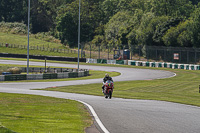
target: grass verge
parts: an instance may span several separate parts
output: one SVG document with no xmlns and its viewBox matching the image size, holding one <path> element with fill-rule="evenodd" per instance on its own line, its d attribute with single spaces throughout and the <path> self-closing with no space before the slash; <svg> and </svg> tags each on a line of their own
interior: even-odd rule
<svg viewBox="0 0 200 133">
<path fill-rule="evenodd" d="M 75 78 L 70 78 L 58 79 L 54 79 L 38 80 L 28 80 L 12 81 L 4 81 L 4 83 L 7 82 L 50 82 L 61 81 L 65 81 L 80 80 L 93 79 L 102 78 L 106 75 L 104 74 L 107 73 L 111 75 L 113 77 L 118 76 L 121 74 L 118 72 L 112 72 L 102 71 L 98 71 L 90 70 L 90 76 Z M 0 66 L 9 67 L 25 67 L 27 66 L 21 65 L 5 64 L 0 64 Z M 44 67 L 42 66 L 29 66 L 32 67 Z"/>
<path fill-rule="evenodd" d="M 95 64 L 88 64 L 91 65 L 119 67 L 138 68 L 147 69 L 164 70 L 173 72 L 177 74 L 178 75 L 172 78 L 154 80 L 138 81 L 116 82 L 115 83 L 115 88 L 113 96 L 116 97 L 134 99 L 141 99 L 158 100 L 174 102 L 192 105 L 199 106 L 200 106 L 200 102 L 199 104 L 200 98 L 199 87 L 200 71 L 186 70 L 177 69 L 159 68 L 141 67 L 122 65 L 115 65 Z M 67 87 L 49 88 L 45 90 L 68 92 L 85 94 L 96 95 L 102 95 L 101 92 L 101 84 L 92 84 L 88 85 L 70 86 Z M 50 62 L 61 63 L 61 62 L 54 61 L 50 61 Z M 82 63 L 80 64 L 84 65 L 87 63 Z"/>
<path fill-rule="evenodd" d="M 35 50 L 31 50 L 30 48 L 29 53 L 31 55 L 37 55 L 52 56 L 56 56 L 71 57 L 77 57 L 77 54 L 75 53 L 70 53 L 72 52 L 68 53 L 64 53 L 54 52 L 47 51 Z M 4 47 L 0 47 L 0 53 L 8 53 L 17 54 L 21 53 L 19 54 L 25 54 L 26 56 L 27 52 L 27 49 L 13 48 Z"/>
<path fill-rule="evenodd" d="M 158 100 L 165 101 L 174 102 L 192 105 L 199 106 L 200 106 L 200 94 L 198 88 L 199 87 L 200 71 L 181 70 L 175 69 L 177 70 L 167 69 L 161 69 L 163 70 L 167 70 L 173 72 L 177 74 L 177 76 L 171 78 L 154 80 L 136 81 L 119 82 L 115 82 L 114 87 L 115 85 L 113 96 L 116 97 L 132 99 L 139 99 Z M 101 84 L 92 84 L 88 85 L 84 85 L 70 86 L 54 88 L 48 88 L 44 90 L 55 91 L 68 92 L 73 93 L 77 93 L 95 95 L 102 95 L 101 92 Z"/>
<path fill-rule="evenodd" d="M 16 44 L 21 45 L 27 45 L 27 36 L 25 35 L 19 35 L 15 34 L 7 33 L 0 32 L 0 38 L 1 42 L 0 43 Z M 57 43 L 49 42 L 38 39 L 35 38 L 34 35 L 32 36 L 30 36 L 30 43 L 29 41 L 30 46 L 37 46 L 41 47 L 45 46 L 43 47 L 54 48 L 64 48 L 62 44 L 61 43 Z"/>
<path fill-rule="evenodd" d="M 14 133 L 11 131 L 23 133 L 44 132 L 59 133 L 63 132 L 74 133 L 84 133 L 85 128 L 92 124 L 92 120 L 89 114 L 84 105 L 83 105 L 78 102 L 70 100 L 62 99 L 47 97 L 30 95 L 14 94 L 0 93 L 0 133 Z"/>
</svg>

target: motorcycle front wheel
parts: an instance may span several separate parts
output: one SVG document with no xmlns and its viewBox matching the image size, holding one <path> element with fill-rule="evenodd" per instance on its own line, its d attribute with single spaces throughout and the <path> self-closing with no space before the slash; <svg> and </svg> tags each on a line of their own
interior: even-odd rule
<svg viewBox="0 0 200 133">
<path fill-rule="evenodd" d="M 109 97 L 111 100 L 112 96 L 112 91 L 109 91 Z"/>
</svg>

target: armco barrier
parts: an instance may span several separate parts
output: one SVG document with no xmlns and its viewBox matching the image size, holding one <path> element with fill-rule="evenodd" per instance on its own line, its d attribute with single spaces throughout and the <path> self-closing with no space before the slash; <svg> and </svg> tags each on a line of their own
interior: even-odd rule
<svg viewBox="0 0 200 133">
<path fill-rule="evenodd" d="M 5 81 L 13 81 L 22 80 L 26 80 L 27 79 L 27 75 L 17 74 L 13 75 L 5 75 Z"/>
<path fill-rule="evenodd" d="M 39 80 L 43 79 L 43 74 L 28 74 L 27 76 L 27 80 Z"/>
<path fill-rule="evenodd" d="M 49 79 L 65 78 L 74 78 L 86 76 L 89 76 L 89 71 L 85 69 L 80 70 L 82 71 L 76 72 L 67 72 L 57 73 L 53 73 L 37 74 L 27 74 L 27 75 L 25 74 L 21 75 L 23 74 L 18 74 L 4 75 L 0 75 L 0 81 L 10 81 L 25 80 L 34 80 Z"/>
<path fill-rule="evenodd" d="M 128 60 L 124 60 L 124 65 L 128 65 Z"/>
<path fill-rule="evenodd" d="M 184 65 L 183 64 L 179 64 L 178 68 L 180 69 L 184 69 Z"/>
<path fill-rule="evenodd" d="M 4 81 L 5 80 L 5 76 L 4 75 L 0 75 L 0 81 Z"/>
<path fill-rule="evenodd" d="M 97 63 L 106 64 L 107 64 L 107 60 L 105 59 L 97 59 Z"/>
<path fill-rule="evenodd" d="M 84 76 L 88 76 L 89 75 L 89 71 L 85 71 L 84 74 Z"/>
<path fill-rule="evenodd" d="M 116 60 L 107 60 L 107 64 L 116 64 Z"/>
<path fill-rule="evenodd" d="M 145 61 L 147 62 L 142 61 L 128 60 L 109 60 L 101 59 L 97 59 L 97 63 L 101 63 L 114 64 L 119 64 L 138 66 L 154 67 L 170 68 L 173 69 L 178 69 L 193 70 L 200 70 L 200 65 L 186 64 L 178 64 L 174 63 L 158 62 L 151 62 Z M 88 61 L 88 63 L 90 62 L 92 61 Z M 89 60 L 88 58 L 87 60 Z M 92 60 L 91 58 L 90 60 Z"/>
<path fill-rule="evenodd" d="M 116 60 L 116 64 L 119 64 L 124 65 L 124 60 Z"/>
<path fill-rule="evenodd" d="M 86 63 L 97 63 L 97 59 L 93 59 L 87 58 L 86 61 Z"/>
<path fill-rule="evenodd" d="M 128 60 L 128 65 L 134 65 L 135 66 L 136 65 L 136 61 L 130 60 Z"/>
<path fill-rule="evenodd" d="M 74 78 L 78 77 L 78 72 L 73 72 L 69 73 L 69 78 Z"/>
<path fill-rule="evenodd" d="M 151 63 L 147 62 L 145 63 L 148 68 L 150 65 L 150 64 Z"/>
<path fill-rule="evenodd" d="M 78 58 L 68 57 L 64 57 L 50 56 L 43 56 L 39 55 L 41 56 L 30 55 L 29 58 L 32 59 L 39 59 L 44 60 L 46 58 L 48 60 L 53 60 L 62 61 L 66 61 L 77 62 L 78 60 Z M 0 53 L 0 57 L 6 57 L 21 58 L 27 58 L 27 55 L 19 54 L 12 54 L 4 53 Z M 86 62 L 86 58 L 80 58 L 79 61 L 82 62 Z"/>
<path fill-rule="evenodd" d="M 78 77 L 83 77 L 84 76 L 84 72 L 79 72 L 78 75 Z"/>
<path fill-rule="evenodd" d="M 43 74 L 43 79 L 57 79 L 57 73 L 52 73 L 54 74 Z"/>
<path fill-rule="evenodd" d="M 199 65 L 195 65 L 196 70 L 200 70 L 200 66 Z"/>
<path fill-rule="evenodd" d="M 64 73 L 57 73 L 57 78 L 59 79 L 64 78 Z"/>
<path fill-rule="evenodd" d="M 189 65 L 189 70 L 194 70 L 194 65 Z"/>
</svg>

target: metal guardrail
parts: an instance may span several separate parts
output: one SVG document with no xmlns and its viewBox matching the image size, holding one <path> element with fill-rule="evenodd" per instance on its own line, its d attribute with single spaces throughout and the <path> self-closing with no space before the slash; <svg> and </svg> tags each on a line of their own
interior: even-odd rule
<svg viewBox="0 0 200 133">
<path fill-rule="evenodd" d="M 85 69 L 80 69 L 79 73 L 77 70 L 78 69 L 74 69 L 58 68 L 49 68 L 46 72 L 44 68 L 30 68 L 30 72 L 37 73 L 35 74 L 11 74 L 9 73 L 5 75 L 0 75 L 0 81 L 9 81 L 26 80 L 35 80 L 48 79 L 52 79 L 69 78 L 74 78 L 86 76 L 89 76 L 89 70 Z M 21 68 L 22 72 L 26 72 L 26 68 L 22 68 L 24 67 Z M 44 70 L 43 72 L 40 70 Z"/>
</svg>

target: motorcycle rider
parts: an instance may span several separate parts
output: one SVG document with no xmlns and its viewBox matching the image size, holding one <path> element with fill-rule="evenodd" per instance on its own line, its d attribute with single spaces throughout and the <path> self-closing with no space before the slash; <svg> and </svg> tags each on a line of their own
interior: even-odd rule
<svg viewBox="0 0 200 133">
<path fill-rule="evenodd" d="M 112 77 L 108 76 L 110 75 L 106 73 L 104 78 L 103 81 L 102 91 L 104 94 L 104 87 L 107 80 L 111 80 L 113 83 L 113 81 Z"/>
</svg>

